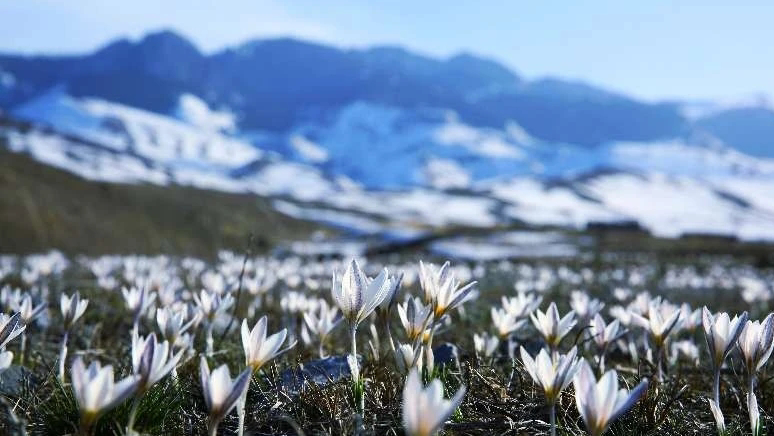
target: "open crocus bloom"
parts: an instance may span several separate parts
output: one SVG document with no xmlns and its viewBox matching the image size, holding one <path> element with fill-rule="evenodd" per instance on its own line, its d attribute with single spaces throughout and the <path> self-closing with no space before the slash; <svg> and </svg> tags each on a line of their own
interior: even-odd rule
<svg viewBox="0 0 774 436">
<path fill-rule="evenodd" d="M 116 382 L 114 380 L 113 367 L 109 365 L 103 367 L 94 360 L 87 368 L 80 356 L 74 360 L 71 368 L 72 388 L 83 420 L 87 423 L 93 422 L 99 415 L 113 408 L 122 402 L 134 392 L 137 386 L 138 376 L 133 375 Z"/>
</svg>

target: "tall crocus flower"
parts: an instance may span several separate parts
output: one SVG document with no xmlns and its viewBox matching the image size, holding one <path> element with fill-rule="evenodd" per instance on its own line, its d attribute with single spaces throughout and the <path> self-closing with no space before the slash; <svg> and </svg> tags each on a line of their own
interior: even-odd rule
<svg viewBox="0 0 774 436">
<path fill-rule="evenodd" d="M 382 270 L 380 274 L 374 279 L 369 279 L 360 268 L 356 261 L 352 260 L 345 272 L 340 277 L 335 271 L 333 275 L 332 294 L 335 301 L 349 325 L 352 351 L 350 361 L 351 365 L 357 366 L 357 355 L 356 334 L 359 324 L 369 316 L 388 296 L 393 287 L 386 268 Z M 359 413 L 363 414 L 364 402 L 362 380 L 358 377 L 353 381 Z M 359 371 L 353 371 L 353 375 L 359 375 Z"/>
<path fill-rule="evenodd" d="M 732 320 L 726 312 L 713 315 L 705 306 L 702 311 L 702 322 L 712 364 L 714 371 L 714 382 L 713 397 L 711 407 L 715 416 L 719 433 L 722 433 L 721 428 L 722 414 L 720 408 L 719 396 L 720 378 L 720 373 L 725 359 L 741 334 L 748 318 L 747 311 L 740 316 L 735 316 Z"/>
<path fill-rule="evenodd" d="M 193 298 L 202 317 L 207 320 L 206 345 L 206 353 L 209 357 L 214 351 L 213 329 L 215 322 L 219 316 L 227 311 L 234 303 L 234 298 L 229 294 L 223 296 L 219 293 L 202 289 L 199 294 L 194 294 Z"/>
<path fill-rule="evenodd" d="M 579 367 L 576 357 L 578 348 L 574 347 L 565 355 L 560 355 L 555 359 L 549 356 L 545 349 L 542 348 L 534 360 L 523 347 L 520 347 L 521 358 L 525 368 L 535 383 L 539 385 L 543 390 L 546 399 L 546 403 L 550 406 L 550 413 L 551 435 L 556 435 L 556 428 L 555 405 L 560 393 L 567 387 L 572 380 Z"/>
<path fill-rule="evenodd" d="M 202 356 L 200 362 L 200 374 L 201 382 L 205 404 L 209 413 L 208 427 L 210 436 L 215 436 L 220 423 L 234 408 L 243 394 L 248 389 L 252 371 L 249 367 L 241 373 L 232 381 L 229 371 L 228 366 L 224 364 L 215 369 L 211 373 L 204 357 Z"/>
<path fill-rule="evenodd" d="M 648 382 L 646 378 L 632 390 L 618 389 L 617 373 L 614 369 L 607 372 L 597 381 L 590 367 L 586 361 L 582 359 L 578 371 L 573 380 L 577 408 L 591 436 L 599 436 L 603 434 L 612 422 L 625 413 L 637 402 L 647 389 Z"/>
<path fill-rule="evenodd" d="M 403 402 L 402 409 L 404 430 L 408 436 L 430 436 L 436 434 L 442 427 L 447 418 L 457 409 L 462 401 L 465 393 L 465 386 L 461 387 L 450 400 L 445 400 L 443 396 L 443 387 L 440 380 L 435 379 L 424 389 L 417 369 L 413 368 L 409 373 L 403 392 Z"/>
<path fill-rule="evenodd" d="M 574 311 L 568 312 L 564 317 L 560 317 L 556 304 L 552 301 L 545 313 L 537 309 L 530 317 L 534 325 L 541 335 L 553 353 L 558 347 L 561 341 L 577 322 Z"/>
<path fill-rule="evenodd" d="M 287 336 L 287 330 L 283 329 L 267 337 L 267 317 L 262 316 L 251 331 L 248 326 L 247 320 L 243 320 L 241 327 L 241 337 L 246 360 L 246 364 L 254 373 L 258 371 L 268 362 L 295 345 L 295 340 L 286 347 L 287 348 L 280 350 Z M 245 389 L 239 401 L 237 412 L 239 416 L 239 421 L 238 434 L 241 436 L 244 430 L 244 414 L 245 410 L 247 389 Z"/>
<path fill-rule="evenodd" d="M 678 308 L 660 300 L 655 300 L 650 302 L 648 307 L 647 318 L 637 313 L 632 313 L 632 321 L 646 330 L 653 345 L 656 355 L 657 377 L 660 382 L 663 378 L 663 372 L 662 359 L 665 349 L 664 345 L 680 319 L 681 312 Z"/>
<path fill-rule="evenodd" d="M 70 331 L 75 324 L 82 316 L 88 306 L 89 301 L 81 298 L 78 292 L 69 297 L 63 293 L 60 298 L 60 308 L 63 320 L 64 333 L 60 347 L 59 362 L 59 369 L 58 376 L 60 383 L 64 384 L 65 380 L 65 369 L 67 353 L 67 345 Z"/>
<path fill-rule="evenodd" d="M 604 372 L 605 364 L 605 358 L 609 345 L 618 338 L 618 334 L 620 325 L 620 321 L 616 319 L 607 324 L 598 312 L 591 321 L 589 331 L 592 338 L 597 347 L 599 355 L 598 365 L 600 372 Z"/>
<path fill-rule="evenodd" d="M 117 382 L 115 380 L 112 365 L 102 366 L 95 360 L 87 368 L 79 355 L 74 361 L 71 368 L 72 389 L 80 411 L 80 430 L 82 434 L 88 434 L 91 428 L 103 413 L 117 406 L 133 394 L 137 387 L 138 376 L 132 375 Z"/>
<path fill-rule="evenodd" d="M 181 349 L 177 354 L 171 355 L 171 345 L 166 341 L 159 343 L 154 333 L 145 338 L 133 331 L 132 336 L 132 362 L 133 372 L 137 377 L 137 394 L 131 409 L 127 426 L 127 434 L 133 434 L 133 428 L 139 403 L 144 394 L 155 384 L 173 370 L 179 363 L 185 351 Z"/>
<path fill-rule="evenodd" d="M 771 355 L 774 348 L 774 313 L 767 315 L 763 322 L 755 321 L 747 321 L 738 339 L 738 344 L 743 356 L 748 374 L 748 394 L 747 401 L 751 424 L 752 434 L 757 435 L 761 433 L 760 420 L 756 397 L 754 392 L 757 372 L 765 365 Z"/>
</svg>

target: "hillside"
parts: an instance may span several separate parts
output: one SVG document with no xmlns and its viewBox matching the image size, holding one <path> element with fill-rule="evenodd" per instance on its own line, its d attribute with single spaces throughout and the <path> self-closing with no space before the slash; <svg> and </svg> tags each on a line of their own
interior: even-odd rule
<svg viewBox="0 0 774 436">
<path fill-rule="evenodd" d="M 18 253 L 37 252 L 54 248 L 73 253 L 101 253 L 110 252 L 133 253 L 177 253 L 189 255 L 211 256 L 221 248 L 244 248 L 251 233 L 255 235 L 256 247 L 262 252 L 279 242 L 307 237 L 317 226 L 283 216 L 273 210 L 266 199 L 252 195 L 233 194 L 183 187 L 165 187 L 143 184 L 130 185 L 88 181 L 66 172 L 41 164 L 22 154 L 8 152 L 0 145 L 0 251 Z"/>
</svg>

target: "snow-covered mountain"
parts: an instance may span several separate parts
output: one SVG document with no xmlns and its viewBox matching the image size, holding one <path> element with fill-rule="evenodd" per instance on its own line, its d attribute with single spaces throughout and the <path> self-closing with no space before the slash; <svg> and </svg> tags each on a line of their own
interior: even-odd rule
<svg viewBox="0 0 774 436">
<path fill-rule="evenodd" d="M 501 130 L 469 126 L 449 111 L 412 111 L 357 102 L 344 108 L 326 123 L 307 123 L 285 133 L 223 133 L 229 115 L 213 111 L 192 96 L 181 98 L 181 109 L 169 117 L 94 98 L 73 98 L 57 88 L 16 108 L 10 115 L 34 123 L 38 128 L 22 129 L 10 124 L 1 130 L 9 148 L 90 179 L 132 183 L 179 184 L 233 192 L 251 192 L 276 198 L 275 206 L 280 212 L 299 218 L 319 221 L 360 233 L 395 238 L 411 237 L 429 229 L 450 226 L 492 227 L 516 222 L 582 228 L 590 223 L 635 221 L 659 235 L 672 236 L 693 232 L 733 234 L 746 239 L 774 239 L 774 160 L 751 157 L 706 139 L 675 139 L 653 143 L 615 142 L 592 148 L 538 141 L 514 123 Z M 194 100 L 194 115 L 181 116 Z"/>
<path fill-rule="evenodd" d="M 521 223 L 581 228 L 591 223 L 636 222 L 656 234 L 670 237 L 693 232 L 735 235 L 749 240 L 774 239 L 774 163 L 768 136 L 771 110 L 759 100 L 754 107 L 672 103 L 648 104 L 583 84 L 551 79 L 526 81 L 495 62 L 463 54 L 443 61 L 424 57 L 394 47 L 347 51 L 288 39 L 254 42 L 206 56 L 180 36 L 164 31 L 137 42 L 117 41 L 90 55 L 53 58 L 0 55 L 0 109 L 4 111 L 0 144 L 88 179 L 129 183 L 178 184 L 231 192 L 249 192 L 272 197 L 277 210 L 294 217 L 319 221 L 358 233 L 394 239 L 412 237 L 432 229 L 451 226 L 492 227 Z M 758 137 L 733 128 L 741 119 Z"/>
</svg>

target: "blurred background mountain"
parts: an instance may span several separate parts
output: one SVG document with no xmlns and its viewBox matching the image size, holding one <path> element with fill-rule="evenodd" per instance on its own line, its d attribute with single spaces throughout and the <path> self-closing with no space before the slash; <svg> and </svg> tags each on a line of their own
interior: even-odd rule
<svg viewBox="0 0 774 436">
<path fill-rule="evenodd" d="M 463 229 L 557 228 L 575 230 L 603 226 L 635 228 L 663 238 L 702 234 L 757 241 L 774 239 L 774 111 L 764 97 L 735 102 L 679 101 L 649 102 L 581 82 L 552 77 L 529 80 L 495 60 L 464 52 L 444 59 L 421 55 L 399 46 L 347 49 L 291 38 L 259 39 L 205 54 L 181 34 L 166 29 L 135 40 L 117 39 L 90 53 L 74 55 L 0 54 L 0 139 L 5 167 L 0 185 L 5 200 L 2 245 L 16 250 L 39 249 L 49 245 L 79 250 L 86 246 L 66 240 L 80 224 L 73 218 L 99 207 L 90 199 L 65 218 L 32 227 L 37 216 L 67 216 L 67 208 L 42 198 L 61 198 L 83 191 L 69 187 L 61 192 L 16 199 L 25 188 L 12 170 L 40 163 L 62 169 L 85 181 L 130 184 L 136 188 L 110 188 L 112 202 L 151 185 L 168 187 L 174 195 L 152 188 L 148 201 L 121 212 L 129 215 L 184 201 L 186 205 L 162 208 L 167 216 L 180 206 L 198 218 L 214 207 L 237 211 L 239 224 L 229 224 L 232 234 L 247 234 L 256 225 L 241 217 L 257 207 L 264 213 L 287 218 L 291 234 L 298 223 L 313 222 L 323 228 L 389 243 L 411 241 L 441 232 L 455 235 Z M 117 249 L 161 250 L 160 244 L 116 242 Z M 161 217 L 150 233 L 168 234 L 175 225 Z M 148 232 L 116 221 L 117 232 Z M 203 247 L 213 247 L 222 234 L 204 237 Z M 232 196 L 258 198 L 236 207 Z M 187 203 L 198 196 L 209 199 L 196 207 Z M 28 163 L 8 153 L 22 153 L 32 158 Z M 172 250 L 191 246 L 186 243 L 172 243 Z"/>
</svg>

